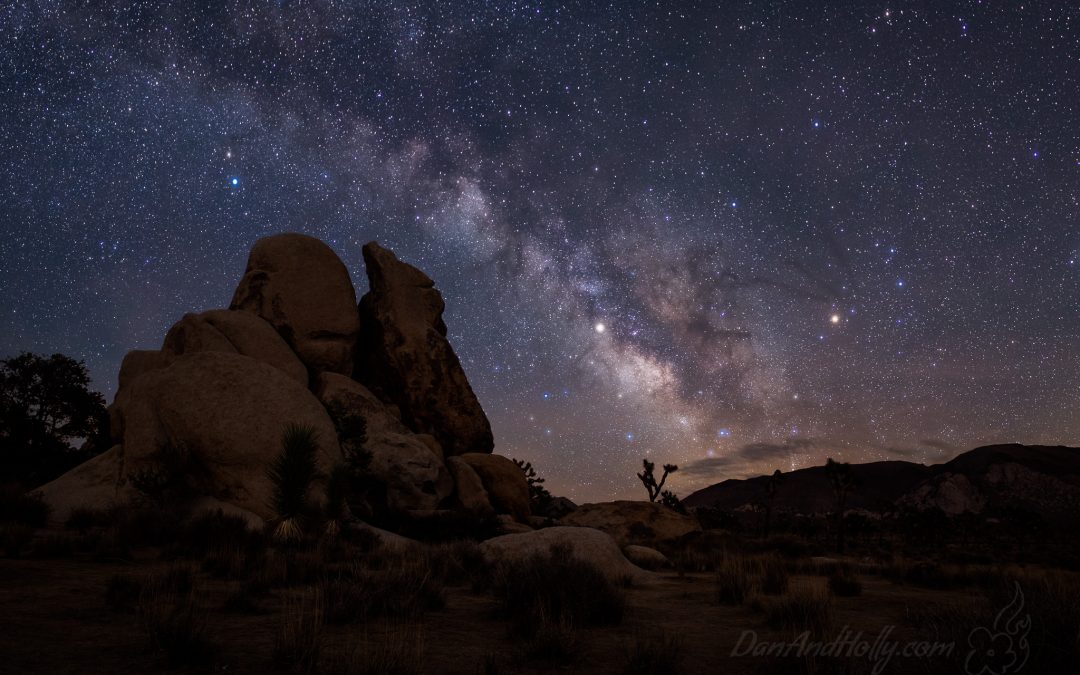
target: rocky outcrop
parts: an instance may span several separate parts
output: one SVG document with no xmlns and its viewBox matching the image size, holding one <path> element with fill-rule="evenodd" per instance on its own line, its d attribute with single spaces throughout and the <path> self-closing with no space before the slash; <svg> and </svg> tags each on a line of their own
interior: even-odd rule
<svg viewBox="0 0 1080 675">
<path fill-rule="evenodd" d="M 618 583 L 628 579 L 638 582 L 648 580 L 649 574 L 631 563 L 624 555 L 612 537 L 598 530 L 579 527 L 553 527 L 534 531 L 503 535 L 487 540 L 480 545 L 481 551 L 490 562 L 519 562 L 535 555 L 546 555 L 553 547 L 564 547 L 573 555 L 593 565 L 612 581 Z"/>
<path fill-rule="evenodd" d="M 275 367 L 304 386 L 308 384 L 308 375 L 306 367 L 271 325 L 253 313 L 230 310 L 212 310 L 198 314 L 188 313 L 167 332 L 161 351 L 168 361 L 187 353 L 202 351 L 214 351 L 242 354 Z"/>
<path fill-rule="evenodd" d="M 329 247 L 317 239 L 302 234 L 288 233 L 259 239 L 251 250 L 244 275 L 235 292 L 230 309 L 249 311 L 268 321 L 293 349 L 304 364 L 315 373 L 324 371 L 351 374 L 353 369 L 353 354 L 359 327 L 354 289 L 346 267 Z"/>
<path fill-rule="evenodd" d="M 366 439 L 362 445 L 371 457 L 368 472 L 386 486 L 387 506 L 395 511 L 426 511 L 436 509 L 453 491 L 454 484 L 437 448 L 431 448 L 430 440 L 409 431 L 395 415 L 396 410 L 382 403 L 364 386 L 347 377 L 334 373 L 323 373 L 317 378 L 315 392 L 339 428 L 346 428 L 354 424 L 349 418 L 362 420 Z"/>
<path fill-rule="evenodd" d="M 316 463 L 324 473 L 342 459 L 334 427 L 324 408 L 307 389 L 275 367 L 238 354 L 209 351 L 182 355 L 167 367 L 143 374 L 130 385 L 130 394 L 120 404 L 118 413 L 123 422 L 123 479 L 156 472 L 181 470 L 195 492 L 209 495 L 269 519 L 275 517 L 271 504 L 272 486 L 266 470 L 280 451 L 285 424 L 292 423 L 313 427 L 319 446 Z"/>
<path fill-rule="evenodd" d="M 926 481 L 910 493 L 897 500 L 898 506 L 918 510 L 937 508 L 949 515 L 958 515 L 964 513 L 979 513 L 986 507 L 986 498 L 964 474 L 942 473 Z"/>
<path fill-rule="evenodd" d="M 524 473 L 513 461 L 500 455 L 477 453 L 468 453 L 459 456 L 479 477 L 492 505 L 498 513 L 509 514 L 522 523 L 527 522 L 530 514 L 528 485 Z"/>
<path fill-rule="evenodd" d="M 42 490 L 60 516 L 77 506 L 99 507 L 125 503 L 153 489 L 158 500 L 166 492 L 191 511 L 221 510 L 242 515 L 253 524 L 274 518 L 269 467 L 280 452 L 283 430 L 289 422 L 314 428 L 319 444 L 317 460 L 320 475 L 310 495 L 316 503 L 324 499 L 325 474 L 347 458 L 367 463 L 355 507 L 366 515 L 381 516 L 387 511 L 419 519 L 454 508 L 487 519 L 500 514 L 512 529 L 528 530 L 529 496 L 524 474 L 508 458 L 492 455 L 491 429 L 445 336 L 442 298 L 428 277 L 373 243 L 363 248 L 372 288 L 364 299 L 364 348 L 357 352 L 361 315 L 346 268 L 328 246 L 306 235 L 282 234 L 257 241 L 229 309 L 186 314 L 169 330 L 159 351 L 130 351 L 120 368 L 118 392 L 109 410 L 114 449 L 66 474 Z M 354 372 L 372 386 L 352 379 Z M 354 369 L 355 354 L 363 356 Z"/>
<path fill-rule="evenodd" d="M 125 502 L 132 496 L 130 488 L 125 486 L 122 480 L 123 472 L 123 450 L 119 445 L 114 447 L 67 472 L 39 489 L 43 499 L 51 507 L 50 519 L 57 523 L 65 523 L 74 509 L 106 509 Z"/>
<path fill-rule="evenodd" d="M 452 476 L 455 486 L 456 505 L 461 509 L 482 518 L 489 517 L 496 514 L 480 476 L 462 457 L 453 456 L 446 459 L 446 465 Z"/>
<path fill-rule="evenodd" d="M 423 444 L 410 434 L 381 433 L 370 437 L 365 447 L 371 458 L 368 472 L 386 486 L 387 507 L 398 512 L 435 510 L 452 492 L 454 484 L 443 462 Z"/>
<path fill-rule="evenodd" d="M 155 370 L 166 367 L 172 360 L 168 355 L 163 353 L 159 350 L 134 350 L 129 352 L 123 357 L 118 376 L 118 392 L 122 392 L 136 379 L 143 374 Z"/>
<path fill-rule="evenodd" d="M 635 544 L 653 547 L 676 542 L 690 533 L 701 531 L 701 527 L 695 518 L 683 515 L 659 503 L 640 501 L 617 501 L 582 505 L 559 521 L 563 525 L 597 528 L 609 534 L 622 546 Z"/>
<path fill-rule="evenodd" d="M 661 552 L 649 547 L 637 545 L 628 545 L 623 548 L 623 552 L 629 561 L 642 568 L 648 570 L 653 571 L 670 566 L 670 560 Z"/>
<path fill-rule="evenodd" d="M 442 319 L 444 302 L 433 281 L 420 270 L 398 260 L 393 253 L 372 242 L 362 247 L 370 288 L 359 304 L 361 327 L 356 379 L 366 384 L 382 398 L 398 406 L 405 424 L 417 433 L 430 433 L 438 440 L 446 456 L 468 453 L 490 453 L 494 449 L 490 425 L 446 336 L 446 327 Z"/>
</svg>

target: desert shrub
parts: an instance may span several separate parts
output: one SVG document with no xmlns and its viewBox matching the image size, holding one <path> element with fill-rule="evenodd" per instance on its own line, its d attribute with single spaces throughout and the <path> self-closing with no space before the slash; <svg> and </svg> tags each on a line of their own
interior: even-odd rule
<svg viewBox="0 0 1080 675">
<path fill-rule="evenodd" d="M 626 652 L 626 664 L 623 671 L 624 675 L 677 675 L 681 672 L 682 652 L 681 642 L 674 636 L 663 630 L 658 633 L 638 634 L 628 648 Z"/>
<path fill-rule="evenodd" d="M 317 582 L 326 575 L 326 564 L 320 550 L 301 550 L 289 548 L 283 550 L 269 550 L 253 576 L 256 580 L 270 587 L 286 587 L 312 584 Z"/>
<path fill-rule="evenodd" d="M 317 431 L 311 426 L 288 424 L 282 436 L 282 452 L 275 458 L 267 473 L 273 484 L 273 505 L 280 519 L 274 531 L 275 538 L 283 542 L 294 542 L 302 537 L 301 519 L 308 510 L 307 493 L 316 474 Z"/>
<path fill-rule="evenodd" d="M 242 582 L 234 589 L 227 594 L 221 608 L 226 612 L 244 614 L 258 614 L 264 611 L 259 601 L 267 595 L 268 587 L 262 582 L 251 580 L 247 580 Z"/>
<path fill-rule="evenodd" d="M 175 509 L 163 506 L 161 507 L 138 507 L 116 511 L 111 529 L 120 542 L 127 546 L 166 546 L 176 542 L 181 531 L 181 517 Z"/>
<path fill-rule="evenodd" d="M 141 591 L 137 608 L 139 623 L 151 646 L 163 655 L 171 665 L 202 665 L 211 661 L 216 650 L 207 630 L 206 612 L 197 605 L 190 568 L 173 567 L 163 574 L 151 577 Z"/>
<path fill-rule="evenodd" d="M 86 507 L 78 507 L 71 510 L 68 518 L 65 522 L 65 528 L 84 533 L 94 528 L 111 526 L 117 518 L 117 510 L 110 508 L 103 508 L 99 509 Z"/>
<path fill-rule="evenodd" d="M 827 594 L 817 589 L 803 589 L 773 600 L 769 600 L 763 603 L 767 624 L 773 628 L 790 630 L 798 632 L 808 630 L 815 634 L 822 634 L 830 626 L 832 610 L 831 599 Z"/>
<path fill-rule="evenodd" d="M 20 557 L 24 549 L 27 548 L 33 539 L 35 531 L 34 527 L 21 523 L 7 523 L 0 526 L 0 546 L 8 557 L 15 558 Z"/>
<path fill-rule="evenodd" d="M 337 624 L 359 622 L 380 617 L 400 618 L 416 616 L 427 610 L 439 609 L 445 606 L 445 590 L 440 579 L 435 575 L 422 555 L 419 559 L 379 571 L 364 570 L 358 566 L 333 578 L 325 579 L 321 585 L 325 602 L 326 621 Z"/>
<path fill-rule="evenodd" d="M 476 543 L 470 540 L 463 540 L 454 542 L 430 546 L 425 553 L 434 576 L 447 584 L 456 585 L 462 584 L 475 585 L 490 573 L 490 566 Z"/>
<path fill-rule="evenodd" d="M 141 578 L 128 574 L 117 574 L 110 577 L 106 583 L 105 596 L 106 605 L 112 610 L 118 612 L 129 612 L 135 609 L 144 587 L 144 582 Z"/>
<path fill-rule="evenodd" d="M 834 595 L 840 597 L 855 597 L 861 595 L 862 591 L 862 585 L 854 571 L 849 567 L 839 567 L 829 576 L 827 584 L 830 592 Z"/>
<path fill-rule="evenodd" d="M 33 543 L 31 553 L 32 557 L 37 558 L 67 559 L 75 557 L 78 549 L 78 541 L 72 535 L 65 533 L 48 533 L 37 538 Z"/>
<path fill-rule="evenodd" d="M 760 582 L 762 592 L 768 595 L 782 595 L 788 591 L 790 576 L 784 562 L 775 556 L 765 556 L 757 560 L 760 572 Z"/>
<path fill-rule="evenodd" d="M 715 569 L 716 595 L 718 601 L 722 604 L 741 604 L 760 586 L 758 570 L 751 559 L 739 556 L 725 556 L 722 561 Z"/>
<path fill-rule="evenodd" d="M 86 541 L 90 550 L 92 559 L 97 562 L 103 562 L 107 563 L 120 561 L 125 562 L 130 561 L 132 557 L 130 548 L 126 540 L 114 529 L 88 534 Z"/>
<path fill-rule="evenodd" d="M 412 621 L 395 621 L 381 624 L 377 640 L 366 634 L 352 646 L 337 654 L 321 671 L 326 675 L 417 675 L 428 671 L 424 666 L 424 640 L 422 624 Z"/>
<path fill-rule="evenodd" d="M 316 671 L 322 647 L 324 625 L 323 621 L 322 594 L 316 591 L 287 599 L 284 606 L 280 630 L 275 639 L 273 655 L 275 663 L 280 667 L 299 673 L 312 673 Z"/>
<path fill-rule="evenodd" d="M 38 492 L 26 493 L 14 486 L 0 487 L 0 523 L 20 524 L 36 528 L 44 527 L 47 523 L 51 509 Z"/>
<path fill-rule="evenodd" d="M 776 534 L 765 539 L 758 544 L 758 549 L 764 551 L 772 551 L 785 558 L 792 559 L 805 557 L 812 554 L 813 550 L 809 543 L 803 539 L 793 535 L 781 534 Z"/>
<path fill-rule="evenodd" d="M 565 548 L 553 547 L 550 551 L 517 561 L 503 563 L 497 567 L 493 576 L 493 589 L 504 615 L 510 619 L 512 632 L 527 636 L 534 636 L 544 622 L 577 626 L 596 625 L 614 625 L 621 622 L 625 609 L 625 593 L 593 565 L 573 555 Z"/>
<path fill-rule="evenodd" d="M 582 647 L 572 622 L 567 617 L 558 620 L 542 619 L 536 629 L 525 642 L 522 649 L 523 657 L 529 661 L 542 663 L 553 668 L 567 668 L 582 658 Z"/>
<path fill-rule="evenodd" d="M 199 515 L 180 527 L 170 554 L 202 559 L 203 570 L 219 578 L 237 579 L 249 576 L 262 566 L 267 548 L 267 539 L 262 531 L 252 530 L 247 521 L 242 517 L 225 514 L 219 510 Z"/>
</svg>

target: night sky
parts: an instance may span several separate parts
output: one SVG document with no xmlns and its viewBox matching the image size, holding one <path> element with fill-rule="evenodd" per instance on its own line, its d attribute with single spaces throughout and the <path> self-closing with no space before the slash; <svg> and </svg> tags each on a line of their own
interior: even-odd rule
<svg viewBox="0 0 1080 675">
<path fill-rule="evenodd" d="M 683 467 L 670 483 L 680 495 L 722 479 L 821 463 L 827 455 L 853 461 L 900 459 L 934 463 L 988 441 L 1080 444 L 1080 5 L 1074 2 L 672 3 L 443 2 L 6 3 L 0 6 L 0 354 L 60 351 L 84 360 L 110 400 L 123 353 L 159 345 L 168 327 L 186 312 L 227 306 L 254 240 L 270 233 L 299 230 L 327 241 L 349 266 L 359 295 L 367 289 L 359 246 L 373 238 L 434 277 L 446 300 L 450 337 L 494 426 L 497 453 L 532 460 L 553 491 L 580 500 L 646 496 L 633 475 L 644 456 Z"/>
</svg>

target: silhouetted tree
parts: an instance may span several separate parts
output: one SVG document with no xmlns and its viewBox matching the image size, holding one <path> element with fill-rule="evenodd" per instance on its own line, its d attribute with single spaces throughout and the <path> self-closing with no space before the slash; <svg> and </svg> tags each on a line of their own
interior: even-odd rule
<svg viewBox="0 0 1080 675">
<path fill-rule="evenodd" d="M 538 476 L 531 462 L 517 459 L 511 459 L 522 471 L 525 475 L 529 490 L 531 508 L 534 513 L 541 514 L 546 512 L 552 501 L 553 497 L 549 491 L 543 485 L 545 479 Z"/>
<path fill-rule="evenodd" d="M 845 547 L 845 514 L 848 497 L 858 484 L 858 479 L 853 472 L 850 464 L 837 462 L 828 457 L 825 468 L 836 502 L 835 513 L 837 528 L 837 539 L 836 546 L 839 553 L 844 553 Z"/>
<path fill-rule="evenodd" d="M 677 471 L 678 465 L 668 464 L 663 465 L 663 473 L 661 478 L 658 483 L 654 474 L 655 464 L 647 459 L 643 459 L 643 472 L 636 474 L 648 491 L 650 502 L 655 502 L 657 498 L 661 495 L 663 486 L 669 475 Z"/>
<path fill-rule="evenodd" d="M 771 530 L 771 524 L 774 507 L 775 498 L 781 484 L 785 478 L 781 471 L 778 468 L 769 478 L 767 483 L 766 490 L 767 497 L 766 502 L 765 536 L 768 537 Z"/>
<path fill-rule="evenodd" d="M 663 490 L 661 494 L 661 504 L 676 511 L 684 515 L 688 515 L 688 511 L 674 492 L 670 490 Z"/>
<path fill-rule="evenodd" d="M 108 420 L 102 395 L 89 389 L 90 380 L 85 364 L 62 354 L 47 357 L 25 352 L 17 356 L 0 361 L 0 483 L 15 482 L 31 487 L 45 483 L 107 448 Z M 78 450 L 73 446 L 80 441 L 84 441 Z"/>
</svg>

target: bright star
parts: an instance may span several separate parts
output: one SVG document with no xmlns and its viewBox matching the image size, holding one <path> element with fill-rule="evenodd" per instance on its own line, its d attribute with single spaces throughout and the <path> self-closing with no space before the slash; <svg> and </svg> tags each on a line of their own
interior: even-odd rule
<svg viewBox="0 0 1080 675">
<path fill-rule="evenodd" d="M 229 179 L 229 182 L 230 186 L 235 187 L 239 186 L 239 178 L 237 177 L 233 177 Z"/>
<path fill-rule="evenodd" d="M 839 314 L 832 314 L 829 319 L 832 324 L 837 324 L 840 322 L 840 318 Z"/>
<path fill-rule="evenodd" d="M 595 324 L 594 329 L 597 333 L 603 333 L 606 331 L 606 327 L 604 323 L 599 322 Z"/>
</svg>

